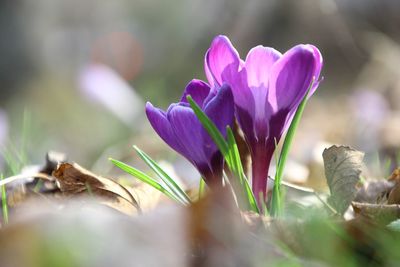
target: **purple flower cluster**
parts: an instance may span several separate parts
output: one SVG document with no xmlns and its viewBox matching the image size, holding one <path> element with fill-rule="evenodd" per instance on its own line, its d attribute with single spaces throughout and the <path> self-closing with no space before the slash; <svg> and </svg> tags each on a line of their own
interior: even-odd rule
<svg viewBox="0 0 400 267">
<path fill-rule="evenodd" d="M 246 59 L 242 60 L 228 38 L 224 36 L 217 36 L 213 41 L 205 56 L 205 71 L 209 84 L 196 80 L 189 83 L 180 102 L 170 106 L 166 112 L 156 108 L 147 102 L 146 111 L 149 120 L 155 130 L 166 143 L 193 163 L 209 184 L 221 183 L 222 179 L 223 160 L 219 151 L 202 126 L 186 101 L 186 95 L 190 94 L 203 110 L 217 126 L 224 135 L 226 126 L 232 124 L 235 116 L 243 132 L 251 154 L 252 164 L 252 187 L 254 194 L 266 196 L 268 170 L 275 148 L 275 142 L 279 142 L 280 138 L 288 128 L 296 110 L 313 80 L 315 81 L 308 95 L 313 95 L 318 86 L 318 81 L 322 66 L 322 57 L 318 49 L 312 45 L 297 45 L 283 54 L 272 48 L 260 46 L 252 48 L 247 55 Z"/>
</svg>

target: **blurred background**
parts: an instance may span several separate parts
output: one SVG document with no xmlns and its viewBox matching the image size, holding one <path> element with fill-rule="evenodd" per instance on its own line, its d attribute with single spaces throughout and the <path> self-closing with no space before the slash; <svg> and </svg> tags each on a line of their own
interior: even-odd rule
<svg viewBox="0 0 400 267">
<path fill-rule="evenodd" d="M 0 144 L 3 150 L 3 172 L 8 172 L 4 158 L 13 155 L 23 163 L 42 163 L 47 150 L 57 150 L 67 153 L 70 159 L 101 173 L 107 173 L 112 166 L 107 160 L 109 156 L 141 166 L 135 159 L 131 145 L 136 144 L 157 159 L 164 159 L 174 164 L 178 173 L 196 177 L 196 173 L 158 138 L 144 116 L 144 105 L 147 100 L 163 108 L 178 100 L 186 84 L 193 78 L 205 79 L 203 68 L 204 55 L 215 35 L 224 34 L 229 37 L 243 58 L 249 49 L 259 44 L 273 47 L 283 52 L 299 43 L 309 43 L 318 46 L 324 58 L 323 81 L 307 107 L 292 150 L 294 176 L 300 180 L 310 178 L 313 174 L 313 165 L 322 163 L 321 150 L 331 144 L 345 144 L 367 152 L 367 161 L 373 175 L 382 175 L 383 165 L 393 168 L 396 164 L 400 143 L 400 0 L 302 0 L 251 0 L 247 1 L 231 0 L 210 1 L 206 0 L 129 0 L 100 1 L 96 0 L 16 0 L 0 1 Z"/>
</svg>

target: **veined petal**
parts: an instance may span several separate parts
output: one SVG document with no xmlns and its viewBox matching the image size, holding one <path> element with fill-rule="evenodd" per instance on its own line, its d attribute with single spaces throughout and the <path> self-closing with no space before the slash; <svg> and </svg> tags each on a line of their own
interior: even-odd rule
<svg viewBox="0 0 400 267">
<path fill-rule="evenodd" d="M 226 36 L 221 35 L 214 38 L 210 47 L 206 53 L 205 60 L 205 70 L 207 78 L 213 90 L 216 87 L 220 87 L 225 80 L 235 75 L 239 70 L 240 66 L 243 64 L 238 53 L 229 40 Z"/>
<path fill-rule="evenodd" d="M 218 91 L 215 97 L 208 102 L 204 109 L 205 114 L 212 120 L 222 134 L 226 137 L 226 128 L 229 124 L 232 127 L 234 116 L 234 101 L 232 91 L 228 85 L 224 84 Z M 207 132 L 203 128 L 203 138 L 205 145 L 206 150 L 205 151 L 208 156 L 210 156 L 218 150 L 216 146 Z"/>
<path fill-rule="evenodd" d="M 253 118 L 255 130 L 255 134 L 257 141 L 265 142 L 260 139 L 265 139 L 268 135 L 268 130 L 269 118 L 271 114 L 270 109 L 270 105 L 267 99 L 269 87 L 269 78 L 273 65 L 281 58 L 282 54 L 273 48 L 258 46 L 251 49 L 247 55 L 244 68 L 247 74 L 247 81 L 248 87 L 251 92 L 254 99 L 254 111 Z"/>
<path fill-rule="evenodd" d="M 245 64 L 244 66 L 247 72 L 247 82 L 250 88 L 259 88 L 263 86 L 264 88 L 268 88 L 268 83 L 269 75 L 271 71 L 273 64 L 283 55 L 275 49 L 267 47 L 264 47 L 260 45 L 251 49 L 248 54 L 246 58 Z"/>
<path fill-rule="evenodd" d="M 319 85 L 320 80 L 319 79 L 322 67 L 323 67 L 323 59 L 321 54 L 317 47 L 316 47 L 312 45 L 307 45 L 309 46 L 313 49 L 314 53 L 315 61 L 315 69 L 314 74 L 315 80 L 313 85 L 308 96 L 309 97 L 313 94 Z"/>
<path fill-rule="evenodd" d="M 176 137 L 171 125 L 166 116 L 166 113 L 160 109 L 155 107 L 148 101 L 145 108 L 147 117 L 150 123 L 159 136 L 170 146 L 179 153 L 183 153 L 184 152 Z"/>
<path fill-rule="evenodd" d="M 189 95 L 192 95 L 191 96 L 196 103 L 201 107 L 203 106 L 204 101 L 207 97 L 209 94 L 210 89 L 209 85 L 202 81 L 200 80 L 194 79 L 188 83 L 182 96 L 180 102 L 188 103 L 187 99 L 185 98 Z"/>
<path fill-rule="evenodd" d="M 167 112 L 167 118 L 171 125 L 173 131 L 177 137 L 177 141 L 182 148 L 181 154 L 184 156 L 196 166 L 199 167 L 199 165 L 208 165 L 209 158 L 208 160 L 204 153 L 203 135 L 202 134 L 203 128 L 201 124 L 196 116 L 190 106 L 176 105 Z"/>
<path fill-rule="evenodd" d="M 321 59 L 316 56 L 313 48 L 309 45 L 297 45 L 285 53 L 273 66 L 269 82 L 269 87 L 268 100 L 275 113 L 279 110 L 287 109 L 289 111 L 294 108 L 296 108 L 306 93 L 313 77 L 316 73 L 318 65 L 316 62 Z"/>
<path fill-rule="evenodd" d="M 253 115 L 249 113 L 249 111 L 245 109 L 238 106 L 236 108 L 236 117 L 242 130 L 243 131 L 246 142 L 250 145 L 255 144 L 257 140 L 256 133 L 254 117 Z"/>
<path fill-rule="evenodd" d="M 234 96 L 234 100 L 236 108 L 236 116 L 247 141 L 253 144 L 256 138 L 255 123 L 255 113 L 256 105 L 254 96 L 252 90 L 248 87 L 247 78 L 247 72 L 245 68 L 244 68 L 236 75 L 232 84 L 232 92 Z"/>
</svg>

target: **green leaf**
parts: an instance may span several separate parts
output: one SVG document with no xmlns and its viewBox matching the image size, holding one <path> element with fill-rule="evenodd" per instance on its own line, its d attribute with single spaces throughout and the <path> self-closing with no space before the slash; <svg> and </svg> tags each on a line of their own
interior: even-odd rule
<svg viewBox="0 0 400 267">
<path fill-rule="evenodd" d="M 151 186 L 169 197 L 174 200 L 183 204 L 186 204 L 181 201 L 181 200 L 162 185 L 158 182 L 144 173 L 140 171 L 135 168 L 117 160 L 110 158 L 109 160 L 117 167 L 129 174 L 135 177 L 145 183 Z"/>
<path fill-rule="evenodd" d="M 230 153 L 231 161 L 232 162 L 234 166 L 231 167 L 232 170 L 236 175 L 247 199 L 247 202 L 249 206 L 250 210 L 259 213 L 259 210 L 254 195 L 248 182 L 248 180 L 244 173 L 243 167 L 241 161 L 239 151 L 232 131 L 230 127 L 228 125 L 227 130 L 227 137 L 228 145 Z"/>
<path fill-rule="evenodd" d="M 271 213 L 273 216 L 277 216 L 281 214 L 283 202 L 282 204 L 281 187 L 280 189 L 284 169 L 285 165 L 290 149 L 296 130 L 298 126 L 307 102 L 308 95 L 314 83 L 314 77 L 305 95 L 297 109 L 289 128 L 284 141 L 278 162 L 275 176 L 273 192 L 272 198 Z"/>
<path fill-rule="evenodd" d="M 5 185 L 2 185 L 1 188 L 1 192 L 2 206 L 3 218 L 3 222 L 4 224 L 8 224 L 9 219 L 8 213 L 7 196 L 6 189 Z M 3 180 L 4 178 L 3 174 L 0 175 L 0 180 Z"/>
<path fill-rule="evenodd" d="M 398 232 L 400 232 L 400 219 L 396 219 L 398 220 L 393 221 L 387 225 L 387 229 L 388 228 L 391 230 Z"/>
<path fill-rule="evenodd" d="M 133 147 L 138 154 L 142 159 L 157 175 L 166 185 L 175 196 L 179 197 L 179 199 L 183 202 L 187 204 L 189 204 L 191 201 L 189 197 L 180 187 L 174 180 L 174 179 L 169 176 L 159 165 L 144 152 L 137 147 L 138 146 L 133 146 Z"/>
<path fill-rule="evenodd" d="M 231 129 L 227 127 L 227 135 L 228 143 L 225 139 L 219 130 L 211 120 L 207 116 L 201 109 L 193 100 L 190 94 L 187 99 L 191 107 L 199 120 L 221 152 L 228 166 L 231 171 L 237 178 L 241 187 L 240 189 L 234 188 L 236 196 L 242 196 L 244 191 L 246 198 L 247 203 L 246 205 L 251 210 L 259 213 L 258 207 L 251 189 L 245 176 L 241 162 L 239 152 Z M 243 191 L 241 192 L 237 192 L 238 190 Z"/>
<path fill-rule="evenodd" d="M 204 195 L 206 184 L 203 178 L 201 176 L 199 184 L 198 196 L 199 201 Z"/>
</svg>

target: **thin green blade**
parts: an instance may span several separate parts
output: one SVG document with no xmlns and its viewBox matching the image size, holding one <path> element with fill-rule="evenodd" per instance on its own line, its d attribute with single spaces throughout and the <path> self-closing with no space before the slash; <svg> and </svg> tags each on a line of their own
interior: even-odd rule
<svg viewBox="0 0 400 267">
<path fill-rule="evenodd" d="M 2 185 L 1 188 L 1 192 L 2 206 L 3 218 L 3 222 L 5 225 L 8 224 L 9 220 L 8 212 L 7 197 L 6 189 L 5 185 Z M 0 175 L 0 180 L 3 180 L 4 178 L 3 174 Z"/>
<path fill-rule="evenodd" d="M 234 167 L 232 168 L 237 177 L 246 197 L 246 198 L 248 205 L 252 211 L 259 213 L 259 210 L 253 193 L 244 172 L 240 157 L 239 151 L 231 128 L 228 125 L 227 130 L 227 135 L 228 145 L 230 153 L 231 161 L 233 163 Z"/>
<path fill-rule="evenodd" d="M 138 146 L 133 146 L 133 147 L 138 154 L 142 159 L 157 175 L 175 195 L 179 197 L 181 200 L 187 204 L 191 203 L 191 201 L 189 197 L 184 191 L 159 165 L 144 152 L 137 147 Z"/>
<path fill-rule="evenodd" d="M 201 176 L 199 184 L 198 197 L 199 200 L 204 196 L 206 184 L 203 178 Z"/>
<path fill-rule="evenodd" d="M 278 162 L 275 178 L 272 198 L 271 213 L 274 216 L 278 216 L 281 214 L 283 205 L 282 201 L 281 190 L 280 186 L 286 161 L 293 141 L 296 130 L 298 126 L 304 110 L 308 99 L 308 95 L 314 83 L 314 77 L 305 95 L 297 109 L 292 121 L 290 125 L 284 141 Z"/>
<path fill-rule="evenodd" d="M 133 167 L 126 164 L 117 160 L 110 158 L 109 160 L 117 167 L 129 174 L 135 177 L 145 183 L 151 186 L 169 197 L 174 200 L 183 204 L 181 200 L 176 196 L 174 195 L 167 189 L 162 185 L 149 176 Z"/>
</svg>

